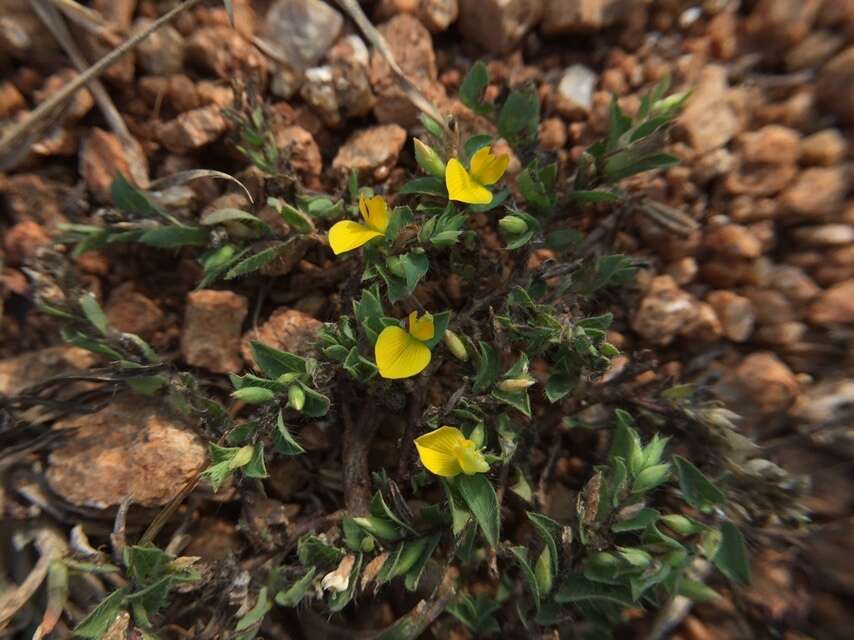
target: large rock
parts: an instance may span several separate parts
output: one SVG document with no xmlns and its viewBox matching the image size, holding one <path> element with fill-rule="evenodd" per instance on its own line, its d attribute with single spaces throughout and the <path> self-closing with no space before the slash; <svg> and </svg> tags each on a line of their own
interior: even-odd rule
<svg viewBox="0 0 854 640">
<path fill-rule="evenodd" d="M 731 291 L 724 290 L 710 292 L 705 299 L 714 310 L 720 321 L 723 333 L 727 338 L 735 342 L 745 342 L 753 332 L 756 316 L 752 303 L 748 298 L 738 295 Z"/>
<path fill-rule="evenodd" d="M 146 296 L 134 290 L 131 282 L 130 286 L 119 287 L 112 292 L 105 305 L 105 310 L 110 326 L 119 331 L 135 334 L 148 339 L 164 325 L 165 314 L 155 302 Z"/>
<path fill-rule="evenodd" d="M 527 32 L 540 21 L 543 14 L 543 0 L 460 0 L 459 28 L 466 40 L 473 42 L 492 53 L 502 53 L 508 51 L 518 44 Z"/>
<path fill-rule="evenodd" d="M 346 61 L 308 69 L 305 73 L 305 79 L 300 94 L 307 103 L 312 106 L 327 126 L 334 127 L 340 125 L 345 118 L 366 116 L 374 105 L 374 98 L 366 68 L 359 63 Z"/>
<path fill-rule="evenodd" d="M 408 78 L 429 98 L 443 97 L 442 87 L 437 81 L 437 64 L 430 33 L 417 19 L 408 14 L 399 14 L 377 28 L 387 41 L 395 60 Z M 414 106 L 399 85 L 387 63 L 379 51 L 374 50 L 371 55 L 370 72 L 371 84 L 377 99 L 374 106 L 374 114 L 381 123 L 395 123 L 405 127 L 415 125 L 418 121 L 419 110 Z"/>
<path fill-rule="evenodd" d="M 113 398 L 109 405 L 97 413 L 79 416 L 55 423 L 54 428 L 59 431 L 68 430 L 68 438 L 50 454 L 46 479 L 52 490 L 70 503 L 83 507 L 106 508 L 120 504 L 125 496 L 130 496 L 135 504 L 151 507 L 161 506 L 169 502 L 206 463 L 206 448 L 204 443 L 190 428 L 188 423 L 169 408 L 163 400 L 126 393 Z"/>
<path fill-rule="evenodd" d="M 745 161 L 752 163 L 760 163 L 793 165 L 797 163 L 799 152 L 800 134 L 794 129 L 778 125 L 768 125 L 758 130 L 744 133 L 739 136 L 738 141 L 741 147 L 742 156 Z"/>
<path fill-rule="evenodd" d="M 827 63 L 820 72 L 816 86 L 816 92 L 819 100 L 842 121 L 850 124 L 854 123 L 854 81 L 854 44 L 838 54 Z"/>
<path fill-rule="evenodd" d="M 544 0 L 544 12 L 541 29 L 545 35 L 596 31 L 609 26 L 621 17 L 631 4 L 626 0 Z"/>
<path fill-rule="evenodd" d="M 333 169 L 343 172 L 355 170 L 364 176 L 371 176 L 378 180 L 384 179 L 395 165 L 407 138 L 406 130 L 395 124 L 388 124 L 373 127 L 359 131 L 352 135 L 340 149 L 333 162 Z"/>
<path fill-rule="evenodd" d="M 327 3 L 320 0 L 278 0 L 271 7 L 265 18 L 262 35 L 277 49 L 293 71 L 301 72 L 317 64 L 339 35 L 343 22 L 342 16 Z"/>
<path fill-rule="evenodd" d="M 241 370 L 240 343 L 242 324 L 248 312 L 248 303 L 247 298 L 229 291 L 199 290 L 188 294 L 181 340 L 181 352 L 184 360 L 188 365 L 200 367 L 219 373 L 229 373 Z"/>
<path fill-rule="evenodd" d="M 316 181 L 322 171 L 322 159 L 320 150 L 311 133 L 299 126 L 293 125 L 275 129 L 273 133 L 277 148 L 287 154 L 291 166 L 302 178 L 311 182 Z"/>
<path fill-rule="evenodd" d="M 53 377 L 71 373 L 81 372 L 95 365 L 95 356 L 90 352 L 77 347 L 67 346 L 58 346 L 25 353 L 9 358 L 0 360 L 0 394 L 12 396 L 31 386 Z"/>
<path fill-rule="evenodd" d="M 247 332 L 243 337 L 241 345 L 241 352 L 246 363 L 252 367 L 256 367 L 251 351 L 251 341 L 257 341 L 274 348 L 299 355 L 307 355 L 311 353 L 322 325 L 320 321 L 298 310 L 283 307 L 274 311 L 265 323 Z"/>
<path fill-rule="evenodd" d="M 727 73 L 725 68 L 717 65 L 708 65 L 703 70 L 701 78 L 687 102 L 678 122 L 686 134 L 690 144 L 699 153 L 705 153 L 726 145 L 739 131 L 740 123 L 736 113 L 728 99 Z"/>
</svg>

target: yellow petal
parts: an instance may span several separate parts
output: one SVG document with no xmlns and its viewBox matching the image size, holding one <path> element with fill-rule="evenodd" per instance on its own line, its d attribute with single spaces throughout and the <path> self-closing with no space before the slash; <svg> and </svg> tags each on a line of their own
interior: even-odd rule
<svg viewBox="0 0 854 640">
<path fill-rule="evenodd" d="M 505 154 L 498 155 L 494 155 L 490 146 L 484 146 L 477 151 L 472 158 L 471 163 L 471 175 L 474 180 L 482 185 L 491 185 L 498 181 L 504 174 L 509 163 L 509 156 Z"/>
<path fill-rule="evenodd" d="M 475 182 L 460 162 L 455 158 L 451 158 L 448 162 L 446 168 L 445 177 L 446 185 L 450 200 L 473 204 L 487 204 L 492 201 L 492 193 L 487 189 L 481 185 Z"/>
<path fill-rule="evenodd" d="M 416 310 L 409 314 L 409 333 L 415 338 L 423 342 L 430 340 L 435 336 L 435 327 L 432 315 L 426 312 L 419 320 Z"/>
<path fill-rule="evenodd" d="M 389 215 L 387 203 L 382 196 L 375 196 L 367 199 L 366 203 L 367 215 L 366 220 L 368 227 L 384 234 L 389 224 Z"/>
<path fill-rule="evenodd" d="M 455 453 L 465 439 L 462 433 L 454 427 L 444 426 L 436 430 L 421 436 L 414 441 L 420 458 L 425 467 L 434 474 L 445 477 L 452 477 L 458 475 L 462 470 Z"/>
<path fill-rule="evenodd" d="M 466 446 L 459 447 L 456 452 L 456 457 L 462 471 L 467 475 L 472 475 L 476 473 L 483 473 L 489 471 L 489 466 L 482 454 L 475 446 L 471 440 L 466 440 Z"/>
<path fill-rule="evenodd" d="M 329 244 L 336 255 L 352 250 L 361 246 L 376 237 L 381 237 L 383 234 L 356 222 L 347 220 L 338 222 L 329 230 L 328 237 Z"/>
<path fill-rule="evenodd" d="M 377 366 L 381 376 L 388 379 L 399 379 L 411 377 L 418 374 L 426 368 L 431 359 L 431 351 L 427 346 L 399 327 L 393 326 L 384 328 L 380 334 L 375 345 L 375 357 Z"/>
</svg>

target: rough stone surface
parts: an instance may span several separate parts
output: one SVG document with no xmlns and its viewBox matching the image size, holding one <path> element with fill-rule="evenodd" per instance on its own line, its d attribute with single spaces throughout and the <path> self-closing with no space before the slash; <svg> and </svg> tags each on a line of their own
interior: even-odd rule
<svg viewBox="0 0 854 640">
<path fill-rule="evenodd" d="M 274 135 L 277 147 L 289 154 L 290 163 L 293 169 L 304 178 L 315 179 L 320 176 L 322 169 L 322 160 L 320 150 L 311 134 L 302 127 L 294 125 L 274 130 Z"/>
<path fill-rule="evenodd" d="M 94 127 L 82 145 L 80 157 L 80 169 L 90 193 L 100 202 L 104 204 L 112 204 L 111 187 L 112 183 L 118 173 L 122 173 L 126 176 L 130 176 L 130 169 L 126 153 L 120 141 L 113 133 Z"/>
<path fill-rule="evenodd" d="M 797 420 L 808 425 L 817 425 L 834 421 L 843 418 L 850 413 L 851 408 L 854 404 L 854 379 L 842 379 L 819 384 L 809 388 L 800 396 L 795 404 L 790 410 L 790 415 Z"/>
<path fill-rule="evenodd" d="M 6 253 L 5 258 L 7 263 L 11 265 L 22 265 L 26 263 L 32 258 L 39 247 L 48 246 L 52 241 L 50 236 L 43 226 L 33 221 L 25 220 L 14 225 L 6 231 L 3 237 L 3 247 Z"/>
<path fill-rule="evenodd" d="M 395 59 L 407 77 L 429 98 L 434 98 L 441 89 L 437 81 L 437 70 L 436 59 L 430 34 L 424 26 L 413 16 L 406 14 L 399 14 L 377 28 L 385 38 Z M 410 101 L 399 86 L 383 56 L 377 50 L 371 53 L 370 74 L 371 85 L 377 98 L 374 108 L 375 117 L 382 123 L 396 123 L 402 126 L 410 126 L 417 123 L 419 111 Z"/>
<path fill-rule="evenodd" d="M 778 125 L 769 125 L 757 130 L 740 134 L 738 141 L 741 147 L 743 159 L 748 162 L 775 164 L 786 164 L 793 165 L 797 162 L 799 151 L 800 134 L 794 129 Z"/>
<path fill-rule="evenodd" d="M 767 414 L 787 410 L 798 395 L 798 383 L 790 368 L 771 352 L 757 352 L 749 355 L 744 359 L 735 371 L 737 380 L 745 397 L 750 399 L 761 412 Z"/>
<path fill-rule="evenodd" d="M 343 61 L 309 69 L 305 72 L 305 81 L 299 93 L 306 102 L 313 107 L 327 126 L 334 127 L 340 125 L 345 118 L 366 116 L 374 105 L 374 98 L 366 68 L 355 62 Z"/>
<path fill-rule="evenodd" d="M 346 172 L 355 169 L 362 175 L 368 175 L 378 179 L 386 178 L 390 169 L 396 164 L 398 156 L 404 145 L 407 137 L 406 130 L 395 124 L 388 124 L 369 128 L 355 133 L 339 150 L 332 164 L 334 170 Z"/>
<path fill-rule="evenodd" d="M 556 97 L 556 108 L 562 113 L 570 115 L 576 110 L 589 111 L 593 104 L 593 92 L 598 79 L 597 74 L 583 64 L 573 64 L 565 70 L 557 86 Z"/>
<path fill-rule="evenodd" d="M 187 304 L 181 339 L 181 351 L 183 359 L 188 365 L 200 367 L 219 373 L 231 373 L 239 370 L 243 364 L 240 355 L 240 341 L 242 325 L 248 311 L 248 302 L 246 298 L 229 291 L 199 290 L 190 293 L 187 298 Z"/>
<path fill-rule="evenodd" d="M 544 0 L 544 11 L 541 29 L 546 35 L 555 35 L 569 33 L 596 31 L 609 26 L 622 17 L 631 4 L 625 0 Z"/>
<path fill-rule="evenodd" d="M 815 133 L 803 139 L 800 146 L 799 155 L 801 164 L 820 166 L 829 166 L 837 164 L 845 158 L 848 148 L 846 139 L 838 129 L 826 129 Z"/>
<path fill-rule="evenodd" d="M 153 75 L 169 75 L 182 71 L 184 63 L 184 40 L 180 33 L 171 25 L 165 25 L 150 35 L 139 44 L 135 50 L 139 66 L 146 72 Z M 133 31 L 137 32 L 149 27 L 153 20 L 146 18 L 139 18 L 134 22 Z"/>
<path fill-rule="evenodd" d="M 77 347 L 67 346 L 58 346 L 24 353 L 10 358 L 0 360 L 0 394 L 9 395 L 14 395 L 26 388 L 58 375 L 83 371 L 93 366 L 95 362 L 95 357 L 91 352 Z"/>
<path fill-rule="evenodd" d="M 731 291 L 725 290 L 721 291 L 713 291 L 706 296 L 706 300 L 711 306 L 720 320 L 724 335 L 734 342 L 743 342 L 747 340 L 753 331 L 755 320 L 755 314 L 753 306 L 750 300 Z"/>
<path fill-rule="evenodd" d="M 709 65 L 703 68 L 701 76 L 678 121 L 686 133 L 689 143 L 699 153 L 705 153 L 716 149 L 724 145 L 738 133 L 740 126 L 737 116 L 727 99 L 728 87 L 726 69 L 717 65 Z"/>
<path fill-rule="evenodd" d="M 251 341 L 258 341 L 271 347 L 299 355 L 308 355 L 312 350 L 322 323 L 314 318 L 302 312 L 292 309 L 282 307 L 273 312 L 266 322 L 244 334 L 241 346 L 242 357 L 248 366 L 256 367 L 251 352 Z"/>
<path fill-rule="evenodd" d="M 811 323 L 822 326 L 827 326 L 837 324 L 849 324 L 854 323 L 854 278 L 837 284 L 824 291 L 813 303 L 809 309 L 808 316 Z"/>
<path fill-rule="evenodd" d="M 503 53 L 515 46 L 530 29 L 539 22 L 543 14 L 543 0 L 460 0 L 459 28 L 465 39 L 477 44 L 484 49 L 493 53 Z"/>
<path fill-rule="evenodd" d="M 705 234 L 703 240 L 704 247 L 713 252 L 729 256 L 747 258 L 756 258 L 762 254 L 762 247 L 758 238 L 745 226 L 734 224 L 727 224 L 708 230 Z"/>
<path fill-rule="evenodd" d="M 50 454 L 46 477 L 52 490 L 70 503 L 84 507 L 106 508 L 118 505 L 125 496 L 130 496 L 135 504 L 150 507 L 162 506 L 172 499 L 206 462 L 206 448 L 203 442 L 178 415 L 171 411 L 163 400 L 144 397 L 127 393 L 115 397 L 107 407 L 96 413 L 57 422 L 53 427 L 58 430 L 73 429 L 65 442 Z"/>
<path fill-rule="evenodd" d="M 198 67 L 214 74 L 224 80 L 230 81 L 238 74 L 247 74 L 256 78 L 262 87 L 266 84 L 268 69 L 267 60 L 260 51 L 251 44 L 232 27 L 224 25 L 206 27 L 196 30 L 185 43 L 185 53 L 187 60 Z"/>
<path fill-rule="evenodd" d="M 334 10 L 331 5 L 320 0 L 278 0 L 271 7 L 265 18 L 262 35 L 281 51 L 282 56 L 293 70 L 301 72 L 317 64 L 339 35 L 343 22 L 341 14 Z"/>
<path fill-rule="evenodd" d="M 13 83 L 9 81 L 0 82 L 0 118 L 5 119 L 26 108 L 27 104 L 25 98 Z"/>
<path fill-rule="evenodd" d="M 228 123 L 222 115 L 218 106 L 211 105 L 183 113 L 171 121 L 162 125 L 159 130 L 159 140 L 167 150 L 177 154 L 185 153 L 202 147 L 218 139 L 228 129 Z"/>
<path fill-rule="evenodd" d="M 799 216 L 808 217 L 820 217 L 831 216 L 840 209 L 849 186 L 846 169 L 842 167 L 818 167 L 807 169 L 800 173 L 795 182 L 781 195 L 781 203 L 789 213 Z"/>
<path fill-rule="evenodd" d="M 641 301 L 631 320 L 632 329 L 649 342 L 658 345 L 666 345 L 673 341 L 677 335 L 691 325 L 698 315 L 697 302 L 694 297 L 679 288 L 670 276 L 662 275 L 654 278 L 648 291 Z"/>
<path fill-rule="evenodd" d="M 78 71 L 71 69 L 63 69 L 48 77 L 40 88 L 33 93 L 33 98 L 36 103 L 43 102 L 63 88 L 67 84 L 78 76 Z M 88 114 L 95 104 L 94 98 L 89 90 L 85 87 L 75 93 L 73 98 L 69 101 L 65 116 L 68 121 L 76 121 Z"/>
<path fill-rule="evenodd" d="M 132 285 L 120 287 L 113 291 L 107 301 L 104 309 L 111 327 L 119 331 L 136 334 L 145 339 L 150 338 L 156 331 L 162 327 L 165 319 L 164 313 L 154 301 L 142 294 L 134 290 Z"/>
<path fill-rule="evenodd" d="M 817 95 L 821 103 L 841 120 L 849 124 L 854 123 L 854 81 L 854 46 L 849 46 L 825 64 L 819 74 L 816 89 Z"/>
</svg>

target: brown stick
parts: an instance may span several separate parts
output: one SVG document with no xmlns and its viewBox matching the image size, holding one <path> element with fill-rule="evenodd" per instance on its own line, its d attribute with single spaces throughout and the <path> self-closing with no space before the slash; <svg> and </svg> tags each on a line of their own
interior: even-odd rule
<svg viewBox="0 0 854 640">
<path fill-rule="evenodd" d="M 371 496 L 371 483 L 368 456 L 377 425 L 374 409 L 375 401 L 369 397 L 365 403 L 358 419 L 354 420 L 349 398 L 341 398 L 341 410 L 345 426 L 343 442 L 342 460 L 345 503 L 350 516 L 361 516 L 368 515 Z"/>
</svg>

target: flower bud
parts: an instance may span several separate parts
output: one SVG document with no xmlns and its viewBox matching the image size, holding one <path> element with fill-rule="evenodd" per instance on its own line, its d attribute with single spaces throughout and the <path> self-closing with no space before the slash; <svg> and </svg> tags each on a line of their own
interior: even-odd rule
<svg viewBox="0 0 854 640">
<path fill-rule="evenodd" d="M 499 227 L 504 232 L 511 235 L 518 235 L 524 233 L 528 230 L 528 225 L 526 221 L 519 217 L 514 215 L 507 215 L 499 220 Z"/>
<path fill-rule="evenodd" d="M 293 382 L 298 379 L 300 374 L 295 372 L 287 372 L 282 374 L 277 378 L 277 382 L 284 384 L 289 384 Z"/>
<path fill-rule="evenodd" d="M 261 387 L 244 387 L 233 392 L 231 397 L 249 404 L 261 404 L 270 401 L 276 396 L 271 390 Z"/>
<path fill-rule="evenodd" d="M 249 463 L 254 453 L 254 445 L 246 445 L 238 450 L 228 463 L 228 468 L 233 470 L 244 466 Z"/>
<path fill-rule="evenodd" d="M 496 386 L 500 390 L 506 392 L 517 392 L 522 391 L 535 384 L 536 381 L 530 378 L 518 378 L 516 379 L 510 379 L 499 382 Z"/>
<path fill-rule="evenodd" d="M 445 164 L 434 149 L 417 138 L 414 141 L 415 157 L 418 164 L 427 174 L 441 179 L 444 177 L 445 169 Z"/>
<path fill-rule="evenodd" d="M 466 362 L 470 359 L 462 339 L 449 329 L 446 329 L 443 338 L 445 345 L 452 354 L 458 359 L 463 362 Z"/>
<path fill-rule="evenodd" d="M 288 387 L 288 397 L 289 405 L 297 411 L 301 411 L 305 404 L 305 399 L 306 399 L 304 390 L 298 385 L 295 384 Z"/>
<path fill-rule="evenodd" d="M 391 256 L 386 259 L 386 265 L 391 273 L 396 276 L 400 278 L 406 278 L 406 274 L 404 269 L 398 256 Z"/>
</svg>

